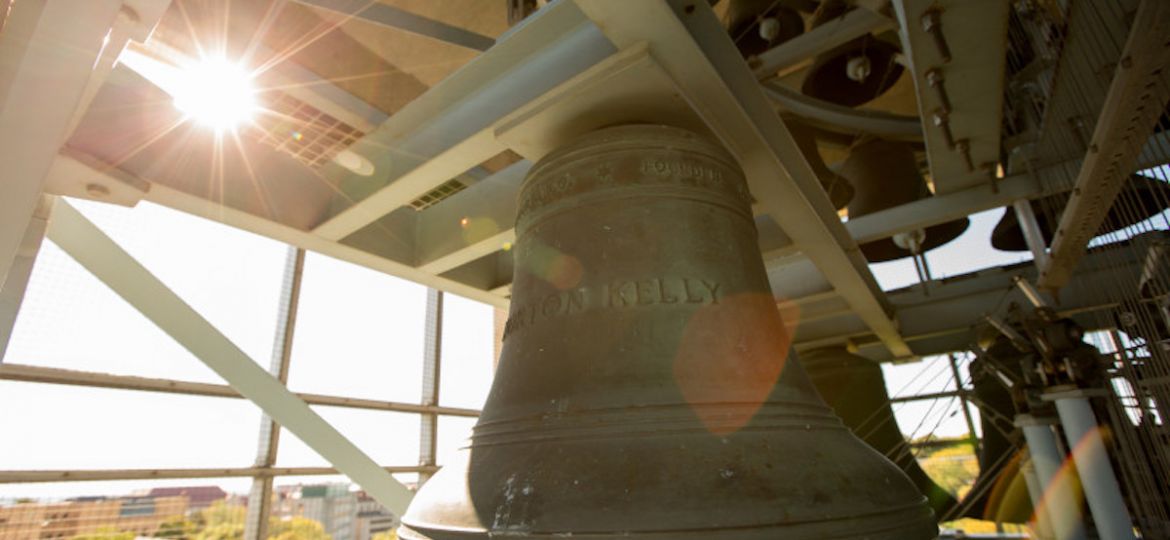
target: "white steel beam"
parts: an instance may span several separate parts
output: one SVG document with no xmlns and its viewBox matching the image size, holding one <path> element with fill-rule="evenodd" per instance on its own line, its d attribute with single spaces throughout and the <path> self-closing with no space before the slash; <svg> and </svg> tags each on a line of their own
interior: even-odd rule
<svg viewBox="0 0 1170 540">
<path fill-rule="evenodd" d="M 4 281 L 23 241 L 25 230 L 37 206 L 46 174 L 67 134 L 77 109 L 105 45 L 104 41 L 122 6 L 121 0 L 96 0 L 81 2 L 62 0 L 13 2 L 10 7 L 0 39 L 0 161 L 4 168 L 4 181 L 0 182 L 0 284 Z"/>
<path fill-rule="evenodd" d="M 3 365 L 6 352 L 24 296 L 45 232 L 51 211 L 53 197 L 42 195 L 37 209 L 25 230 L 23 241 L 6 279 L 0 283 L 0 366 Z"/>
<path fill-rule="evenodd" d="M 223 378 L 237 390 L 335 466 L 391 511 L 401 514 L 409 504 L 412 492 L 396 480 L 290 391 L 276 378 L 267 372 L 78 211 L 63 200 L 58 200 L 48 230 L 48 237 L 95 276 Z"/>
<path fill-rule="evenodd" d="M 263 218 L 160 184 L 145 184 L 149 187 L 141 196 L 145 200 L 292 245 L 327 255 L 339 259 L 492 305 L 507 306 L 507 300 L 495 294 L 448 279 L 423 272 L 407 264 L 384 258 L 351 246 L 325 239 L 310 232 Z M 104 186 L 116 186 L 126 183 L 107 172 L 98 170 L 69 156 L 58 155 L 52 172 L 61 176 L 49 178 L 51 183 L 65 185 L 78 183 L 82 177 L 86 183 L 99 183 Z"/>
<path fill-rule="evenodd" d="M 647 42 L 654 57 L 673 78 L 682 95 L 741 163 L 754 197 L 805 254 L 812 260 L 870 329 L 880 338 L 896 358 L 912 355 L 891 317 L 892 311 L 853 239 L 849 236 L 806 161 L 720 22 L 705 2 L 665 0 L 630 2 L 618 0 L 578 0 L 578 5 L 619 49 L 641 42 Z"/>
<path fill-rule="evenodd" d="M 540 11 L 508 37 L 393 115 L 383 126 L 362 140 L 366 144 L 393 148 L 422 160 L 423 164 L 406 166 L 389 164 L 391 181 L 388 185 L 319 225 L 313 233 L 330 240 L 338 240 L 346 237 L 439 185 L 505 150 L 506 146 L 496 139 L 493 127 L 512 112 L 613 53 L 614 49 L 597 28 L 584 20 L 576 6 L 570 2 L 557 2 Z"/>
<path fill-rule="evenodd" d="M 990 182 L 1000 155 L 1000 137 L 1005 78 L 1010 4 L 1009 0 L 893 0 L 892 4 L 898 20 L 903 54 L 908 60 L 908 72 L 915 84 L 919 117 L 923 125 L 923 134 L 936 194 L 947 193 Z M 945 113 L 948 120 L 946 129 L 933 123 L 935 112 Z M 946 44 L 947 54 L 939 47 L 940 40 Z M 948 128 L 954 144 L 947 137 Z"/>
</svg>

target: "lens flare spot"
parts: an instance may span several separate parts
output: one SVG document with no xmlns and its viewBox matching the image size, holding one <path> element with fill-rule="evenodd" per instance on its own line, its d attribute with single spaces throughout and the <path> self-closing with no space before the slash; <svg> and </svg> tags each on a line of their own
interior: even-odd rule
<svg viewBox="0 0 1170 540">
<path fill-rule="evenodd" d="M 524 265 L 525 269 L 533 275 L 551 284 L 559 290 L 566 290 L 577 286 L 581 281 L 584 275 L 584 267 L 578 259 L 555 248 L 544 244 L 529 243 L 527 257 Z"/>
<path fill-rule="evenodd" d="M 295 141 L 299 142 L 303 140 L 304 136 L 301 132 L 295 130 L 291 132 L 291 138 Z"/>
<path fill-rule="evenodd" d="M 459 222 L 461 229 L 461 234 L 465 245 L 469 245 L 481 242 L 487 240 L 500 232 L 500 228 L 496 222 L 489 218 L 482 218 L 462 217 Z"/>
<path fill-rule="evenodd" d="M 780 376 L 788 356 L 793 334 L 786 327 L 773 297 L 767 294 L 744 293 L 725 297 L 696 311 L 688 322 L 678 347 L 673 367 L 676 383 L 694 412 L 712 434 L 722 435 L 733 433 L 745 427 L 768 397 Z"/>
</svg>

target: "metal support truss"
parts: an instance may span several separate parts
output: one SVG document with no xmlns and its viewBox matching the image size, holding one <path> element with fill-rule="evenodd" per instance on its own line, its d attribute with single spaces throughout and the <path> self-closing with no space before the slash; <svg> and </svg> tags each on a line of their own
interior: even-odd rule
<svg viewBox="0 0 1170 540">
<path fill-rule="evenodd" d="M 1152 134 L 1170 96 L 1170 87 L 1163 82 L 1163 71 L 1170 66 L 1170 50 L 1165 41 L 1165 29 L 1170 26 L 1170 3 L 1160 0 L 1144 0 L 1137 11 L 1134 22 L 1105 100 L 1072 193 L 1055 233 L 1050 256 L 1038 284 L 1042 288 L 1053 290 L 1063 287 L 1071 278 L 1078 261 L 1084 256 L 1088 243 L 1101 228 L 1114 201 L 1135 169 L 1144 145 Z"/>
<path fill-rule="evenodd" d="M 88 86 L 96 63 L 106 45 L 103 41 L 115 23 L 122 5 L 121 0 L 95 0 L 78 3 L 63 0 L 40 2 L 17 2 L 9 6 L 4 31 L 0 36 L 0 163 L 4 164 L 4 181 L 0 182 L 0 283 L 4 283 L 41 196 L 44 179 L 73 121 L 76 109 Z"/>
<path fill-rule="evenodd" d="M 413 494 L 284 386 L 279 380 L 268 373 L 78 211 L 63 201 L 57 200 L 47 236 L 95 276 L 228 382 L 237 390 L 335 466 L 391 511 L 402 514 Z"/>
<path fill-rule="evenodd" d="M 22 242 L 9 270 L 7 279 L 0 281 L 0 366 L 2 366 L 15 324 L 33 268 L 38 253 L 44 236 L 52 206 L 52 196 L 42 196 L 38 207 L 25 229 Z"/>
<path fill-rule="evenodd" d="M 283 384 L 287 385 L 293 338 L 304 266 L 305 252 L 301 249 L 289 247 L 278 306 L 278 318 L 269 371 L 274 376 Z M 256 476 L 248 500 L 244 534 L 245 540 L 264 540 L 268 538 L 268 528 L 273 492 L 273 480 L 271 476 Z M 280 426 L 266 413 L 261 419 L 257 454 L 254 465 L 259 468 L 270 468 L 275 465 L 278 451 Z"/>
<path fill-rule="evenodd" d="M 443 315 L 443 292 L 428 288 L 425 319 L 422 376 L 421 404 L 425 406 L 437 406 L 439 401 Z M 438 416 L 434 414 L 422 414 L 420 418 L 420 432 L 419 465 L 424 466 L 436 466 L 437 447 Z M 429 479 L 430 474 L 422 473 L 419 478 L 419 486 Z"/>
</svg>

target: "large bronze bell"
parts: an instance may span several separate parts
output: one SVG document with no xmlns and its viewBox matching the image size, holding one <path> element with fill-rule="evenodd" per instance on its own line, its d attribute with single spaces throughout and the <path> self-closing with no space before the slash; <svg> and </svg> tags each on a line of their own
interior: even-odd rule
<svg viewBox="0 0 1170 540">
<path fill-rule="evenodd" d="M 895 61 L 898 49 L 892 44 L 867 34 L 817 56 L 802 84 L 801 91 L 806 95 L 842 106 L 855 107 L 862 105 L 878 97 L 894 85 L 902 73 L 903 67 Z M 849 3 L 844 0 L 823 0 L 811 23 L 812 28 L 834 23 L 850 9 Z"/>
<path fill-rule="evenodd" d="M 899 469 L 852 435 L 820 400 L 798 363 L 789 356 L 790 339 L 773 300 L 758 248 L 747 189 L 738 165 L 723 149 L 687 131 L 663 126 L 634 125 L 604 129 L 587 135 L 543 158 L 532 168 L 521 189 L 516 231 L 513 294 L 498 373 L 468 447 L 421 489 L 404 518 L 400 535 L 406 539 L 541 538 L 617 539 L 622 538 L 753 540 L 834 538 L 928 539 L 938 530 L 924 499 Z"/>
<path fill-rule="evenodd" d="M 1137 174 L 1133 174 L 1107 215 L 1098 234 L 1105 234 L 1128 227 L 1153 216 L 1166 209 L 1166 201 L 1170 201 L 1170 187 L 1165 182 Z M 1029 251 L 1016 214 L 1010 207 L 992 231 L 991 244 L 997 249 L 1005 251 Z M 1068 193 L 1062 193 L 1035 200 L 1031 203 L 1040 230 L 1047 244 L 1051 244 L 1055 230 L 1059 224 L 1060 214 L 1052 215 L 1044 209 L 1062 209 L 1069 199 Z"/>
<path fill-rule="evenodd" d="M 829 347 L 800 353 L 800 361 L 818 392 L 853 433 L 873 448 L 889 458 L 904 471 L 928 501 L 937 516 L 947 515 L 958 503 L 951 494 L 934 482 L 918 464 L 899 428 L 887 392 L 884 378 L 880 365 L 870 360 L 850 353 L 843 347 Z"/>
<path fill-rule="evenodd" d="M 919 172 L 912 149 L 907 143 L 873 139 L 854 147 L 840 170 L 840 174 L 850 180 L 854 188 L 854 196 L 848 207 L 849 218 L 853 219 L 933 196 Z M 922 230 L 925 235 L 915 239 L 918 251 L 922 253 L 951 241 L 961 235 L 969 225 L 968 217 L 928 227 Z M 914 255 L 914 250 L 897 243 L 893 237 L 865 243 L 859 247 L 870 263 L 887 261 Z"/>
<path fill-rule="evenodd" d="M 797 145 L 828 196 L 833 206 L 838 210 L 847 207 L 854 194 L 853 187 L 846 178 L 828 168 L 824 162 L 819 151 L 814 129 L 798 120 L 785 118 L 784 121 Z"/>
</svg>

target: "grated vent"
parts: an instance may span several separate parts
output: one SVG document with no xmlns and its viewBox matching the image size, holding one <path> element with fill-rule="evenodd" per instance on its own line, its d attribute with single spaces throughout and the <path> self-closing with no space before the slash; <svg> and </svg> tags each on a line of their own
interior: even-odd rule
<svg viewBox="0 0 1170 540">
<path fill-rule="evenodd" d="M 466 188 L 467 185 L 455 179 L 451 179 L 409 203 L 409 205 L 417 211 L 421 211 L 434 205 Z"/>
<path fill-rule="evenodd" d="M 283 92 L 265 92 L 263 107 L 268 111 L 256 119 L 253 131 L 257 131 L 259 142 L 291 156 L 310 167 L 317 168 L 331 160 L 340 152 L 364 136 L 363 132 L 308 104 Z"/>
</svg>

